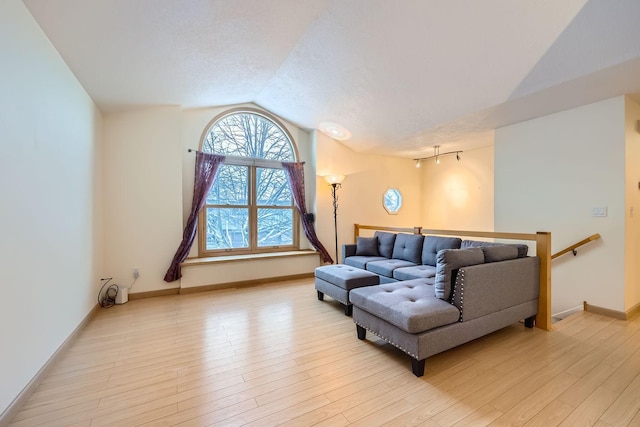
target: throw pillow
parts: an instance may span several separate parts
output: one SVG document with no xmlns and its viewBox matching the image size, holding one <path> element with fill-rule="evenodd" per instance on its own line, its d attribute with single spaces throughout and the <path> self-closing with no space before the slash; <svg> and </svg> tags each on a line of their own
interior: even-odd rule
<svg viewBox="0 0 640 427">
<path fill-rule="evenodd" d="M 356 256 L 378 256 L 378 238 L 374 236 L 369 238 L 363 237 L 357 237 L 356 248 Z"/>
</svg>

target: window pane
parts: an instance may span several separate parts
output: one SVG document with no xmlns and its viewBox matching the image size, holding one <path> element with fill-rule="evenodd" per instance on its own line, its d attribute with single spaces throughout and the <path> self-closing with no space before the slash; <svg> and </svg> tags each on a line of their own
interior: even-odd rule
<svg viewBox="0 0 640 427">
<path fill-rule="evenodd" d="M 293 209 L 274 209 L 260 208 L 258 211 L 258 247 L 293 245 Z"/>
<path fill-rule="evenodd" d="M 246 248 L 249 246 L 248 237 L 248 221 L 249 211 L 245 208 L 207 208 L 206 215 L 206 228 L 207 232 L 206 241 L 206 250 L 241 248 Z"/>
<path fill-rule="evenodd" d="M 256 172 L 257 176 L 257 206 L 292 206 L 291 194 L 284 170 L 280 169 L 266 168 L 257 168 Z"/>
<path fill-rule="evenodd" d="M 278 125 L 265 117 L 254 113 L 243 112 L 229 115 L 217 121 L 208 132 L 203 145 L 203 151 L 213 153 L 236 156 L 286 161 L 294 161 L 295 157 L 291 141 Z"/>
<path fill-rule="evenodd" d="M 246 166 L 238 166 L 222 164 L 219 169 L 218 174 L 209 192 L 206 202 L 207 204 L 228 205 L 248 205 L 248 184 L 249 168 Z"/>
</svg>

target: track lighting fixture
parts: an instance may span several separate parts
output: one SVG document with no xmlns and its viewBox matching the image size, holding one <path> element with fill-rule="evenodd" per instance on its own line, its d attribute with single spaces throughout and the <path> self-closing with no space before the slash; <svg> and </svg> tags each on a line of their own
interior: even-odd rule
<svg viewBox="0 0 640 427">
<path fill-rule="evenodd" d="M 433 158 L 436 164 L 440 164 L 440 157 L 445 155 L 456 154 L 456 160 L 460 162 L 460 154 L 464 151 L 459 150 L 442 153 L 440 153 L 440 146 L 435 144 L 434 149 L 434 155 L 427 157 L 413 159 L 416 161 L 416 168 L 420 168 L 421 162 L 423 160 L 427 160 Z"/>
</svg>

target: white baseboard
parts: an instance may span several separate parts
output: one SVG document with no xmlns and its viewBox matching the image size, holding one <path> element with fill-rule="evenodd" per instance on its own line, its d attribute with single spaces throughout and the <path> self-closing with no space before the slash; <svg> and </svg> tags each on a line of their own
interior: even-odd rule
<svg viewBox="0 0 640 427">
<path fill-rule="evenodd" d="M 583 307 L 584 306 L 580 305 L 557 313 L 552 314 L 552 318 L 563 319 L 575 313 L 583 310 Z"/>
</svg>

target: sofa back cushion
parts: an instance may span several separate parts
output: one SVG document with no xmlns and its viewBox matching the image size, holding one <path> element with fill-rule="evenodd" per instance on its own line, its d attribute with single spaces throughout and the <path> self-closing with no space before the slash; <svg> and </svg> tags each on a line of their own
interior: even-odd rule
<svg viewBox="0 0 640 427">
<path fill-rule="evenodd" d="M 483 246 L 479 248 L 483 251 L 485 263 L 489 263 L 502 261 L 514 259 L 518 258 L 518 249 L 513 245 L 506 245 L 489 246 Z"/>
<path fill-rule="evenodd" d="M 457 272 L 460 268 L 484 263 L 484 254 L 480 248 L 470 248 L 468 249 L 450 249 L 440 250 L 437 255 L 436 273 L 434 286 L 435 296 L 444 300 L 449 300 Z"/>
<path fill-rule="evenodd" d="M 392 258 L 394 243 L 396 238 L 396 234 L 387 232 L 379 231 L 375 231 L 374 235 L 378 240 L 378 254 L 383 257 L 388 258 Z"/>
<path fill-rule="evenodd" d="M 490 242 L 470 240 L 462 240 L 460 248 L 464 249 L 467 248 L 474 248 L 502 246 L 512 246 L 517 248 L 517 258 L 522 258 L 527 256 L 528 252 L 528 246 L 525 244 L 510 244 Z"/>
<path fill-rule="evenodd" d="M 417 234 L 398 234 L 395 240 L 392 255 L 392 259 L 399 259 L 409 261 L 416 264 L 421 264 L 421 259 L 424 236 Z"/>
<path fill-rule="evenodd" d="M 460 249 L 461 245 L 461 238 L 455 238 L 435 236 L 427 236 L 424 240 L 422 252 L 422 264 L 427 265 L 436 266 L 436 259 L 438 251 L 445 249 Z"/>
</svg>

